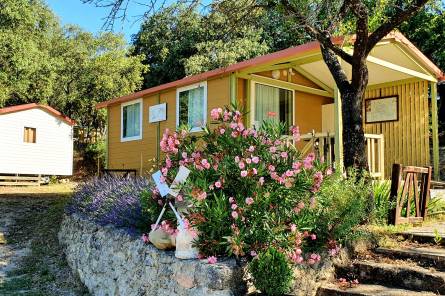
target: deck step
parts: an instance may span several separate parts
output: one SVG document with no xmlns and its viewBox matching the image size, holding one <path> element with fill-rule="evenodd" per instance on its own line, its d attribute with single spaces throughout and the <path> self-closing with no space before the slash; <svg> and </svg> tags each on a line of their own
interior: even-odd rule
<svg viewBox="0 0 445 296">
<path fill-rule="evenodd" d="M 445 248 L 411 247 L 413 248 L 398 248 L 396 249 L 392 248 L 388 248 L 378 247 L 374 252 L 378 254 L 386 256 L 391 258 L 404 259 L 411 259 L 417 262 L 424 267 L 426 266 L 433 267 L 439 270 L 445 271 Z"/>
<path fill-rule="evenodd" d="M 439 222 L 434 224 L 420 227 L 415 227 L 407 231 L 399 233 L 401 235 L 406 239 L 407 239 L 421 243 L 439 243 L 435 240 L 442 238 L 439 244 L 445 245 L 445 222 Z"/>
<path fill-rule="evenodd" d="M 365 284 L 360 284 L 354 287 L 349 288 L 345 289 L 333 284 L 329 284 L 319 288 L 316 295 L 319 296 L 431 296 L 438 295 L 431 292 L 419 292 L 408 290 L 387 287 L 379 285 Z"/>
<path fill-rule="evenodd" d="M 352 271 L 358 278 L 359 282 L 369 284 L 379 284 L 392 287 L 417 291 L 428 291 L 436 293 L 445 294 L 445 272 L 436 271 L 416 266 L 412 266 L 400 264 L 392 264 L 379 262 L 363 261 L 358 261 L 353 264 L 352 268 L 348 270 L 344 270 L 344 268 L 339 268 L 338 273 L 346 273 Z"/>
</svg>

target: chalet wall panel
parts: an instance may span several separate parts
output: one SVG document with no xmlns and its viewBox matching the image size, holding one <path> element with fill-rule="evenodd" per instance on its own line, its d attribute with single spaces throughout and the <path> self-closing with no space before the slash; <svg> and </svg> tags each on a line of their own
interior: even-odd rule
<svg viewBox="0 0 445 296">
<path fill-rule="evenodd" d="M 121 142 L 121 105 L 113 105 L 108 107 L 108 116 L 109 120 L 108 133 L 108 168 L 113 169 L 135 169 L 145 175 L 151 168 L 154 163 L 150 160 L 156 157 L 159 145 L 159 141 L 167 128 L 173 132 L 176 128 L 176 89 L 172 89 L 161 93 L 143 97 L 142 139 L 140 140 Z M 211 108 L 227 106 L 230 102 L 230 86 L 228 76 L 220 78 L 212 79 L 207 82 L 208 99 L 207 104 L 208 110 L 207 119 L 210 120 L 210 112 Z M 148 118 L 149 107 L 161 103 L 167 103 L 167 120 L 157 123 L 149 123 Z"/>
<path fill-rule="evenodd" d="M 428 87 L 428 83 L 425 81 L 417 81 L 376 89 L 366 90 L 366 99 L 395 95 L 399 95 L 398 107 L 399 117 L 398 121 L 364 124 L 365 133 L 376 134 L 383 134 L 385 142 L 385 176 L 389 177 L 391 173 L 391 168 L 393 163 L 401 163 L 405 165 L 425 166 L 430 165 L 429 144 L 429 136 Z"/>
</svg>

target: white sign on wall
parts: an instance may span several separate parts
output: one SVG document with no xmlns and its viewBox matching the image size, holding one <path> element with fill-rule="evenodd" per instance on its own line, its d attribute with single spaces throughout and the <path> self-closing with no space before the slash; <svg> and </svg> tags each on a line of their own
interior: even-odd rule
<svg viewBox="0 0 445 296">
<path fill-rule="evenodd" d="M 368 99 L 365 102 L 365 123 L 374 123 L 392 121 L 398 121 L 398 96 L 387 96 L 389 97 L 384 97 Z"/>
<path fill-rule="evenodd" d="M 167 104 L 165 103 L 161 104 L 155 105 L 149 107 L 149 122 L 152 123 L 166 120 Z"/>
</svg>

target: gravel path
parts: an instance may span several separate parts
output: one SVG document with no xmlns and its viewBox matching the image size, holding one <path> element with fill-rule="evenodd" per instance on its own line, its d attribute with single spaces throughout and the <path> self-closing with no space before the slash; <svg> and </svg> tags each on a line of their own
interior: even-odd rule
<svg viewBox="0 0 445 296">
<path fill-rule="evenodd" d="M 65 204 L 69 200 L 70 190 L 58 192 L 60 188 L 48 186 L 44 188 L 25 188 L 21 189 L 13 188 L 9 190 L 0 187 L 0 295 L 5 296 L 21 295 L 34 296 L 50 296 L 54 295 L 69 296 L 88 295 L 87 291 L 72 273 L 65 260 L 63 252 L 58 243 L 57 235 Z"/>
</svg>

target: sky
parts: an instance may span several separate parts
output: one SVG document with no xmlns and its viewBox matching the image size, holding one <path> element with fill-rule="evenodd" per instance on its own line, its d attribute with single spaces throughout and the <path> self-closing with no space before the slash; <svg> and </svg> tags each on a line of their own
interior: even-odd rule
<svg viewBox="0 0 445 296">
<path fill-rule="evenodd" d="M 47 4 L 60 19 L 60 20 L 63 25 L 68 24 L 75 24 L 88 31 L 95 33 L 99 33 L 102 29 L 102 27 L 105 22 L 104 18 L 108 15 L 108 8 L 96 7 L 92 4 L 85 4 L 80 0 L 46 0 Z M 146 7 L 139 5 L 135 1 L 130 4 L 128 11 L 128 19 L 126 22 L 116 21 L 115 25 L 114 32 L 119 33 L 123 33 L 127 41 L 131 43 L 131 35 L 135 34 L 139 29 L 141 22 L 140 17 L 145 11 Z"/>
</svg>

